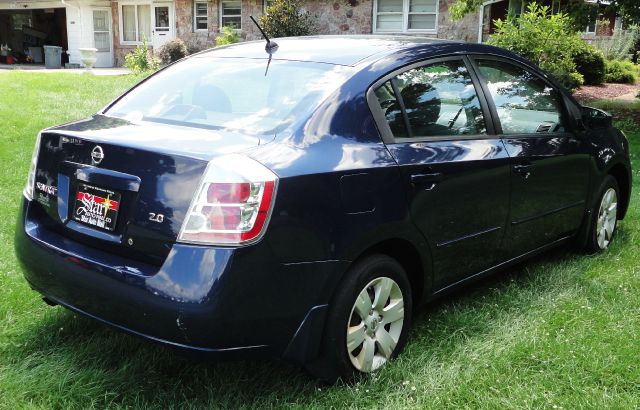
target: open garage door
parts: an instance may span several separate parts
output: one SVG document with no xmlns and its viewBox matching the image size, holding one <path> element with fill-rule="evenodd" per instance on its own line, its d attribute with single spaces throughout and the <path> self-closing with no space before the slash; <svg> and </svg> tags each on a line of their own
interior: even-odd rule
<svg viewBox="0 0 640 410">
<path fill-rule="evenodd" d="M 0 9 L 0 44 L 7 45 L 11 49 L 10 53 L 17 63 L 23 63 L 44 64 L 44 45 L 59 46 L 64 50 L 68 50 L 68 43 L 66 17 L 66 8 L 44 8 L 42 9 Z M 1 56 L 0 63 L 7 63 L 7 56 Z M 67 55 L 63 53 L 63 64 L 67 62 Z"/>
</svg>

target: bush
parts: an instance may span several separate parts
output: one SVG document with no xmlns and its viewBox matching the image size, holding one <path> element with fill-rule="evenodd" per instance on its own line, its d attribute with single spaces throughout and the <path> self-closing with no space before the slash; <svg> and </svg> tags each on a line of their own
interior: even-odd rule
<svg viewBox="0 0 640 410">
<path fill-rule="evenodd" d="M 219 46 L 231 44 L 239 42 L 240 39 L 238 34 L 235 30 L 230 27 L 223 27 L 222 34 L 216 37 L 215 42 L 216 40 L 216 46 Z"/>
<path fill-rule="evenodd" d="M 141 45 L 136 46 L 135 50 L 125 56 L 125 66 L 137 74 L 145 74 L 150 72 L 157 71 L 160 67 L 160 63 L 158 59 L 153 56 L 148 47 L 147 39 L 143 37 L 143 41 Z"/>
<path fill-rule="evenodd" d="M 640 30 L 637 26 L 633 26 L 629 29 L 625 30 L 615 30 L 613 36 L 596 39 L 592 44 L 602 52 L 607 60 L 619 60 L 626 59 L 633 56 L 635 43 L 640 37 Z"/>
<path fill-rule="evenodd" d="M 584 76 L 580 73 L 576 71 L 570 71 L 572 72 L 561 70 L 552 75 L 565 87 L 569 90 L 574 90 L 578 88 L 584 84 Z"/>
<path fill-rule="evenodd" d="M 166 65 L 172 63 L 181 59 L 185 57 L 189 54 L 187 47 L 183 40 L 177 38 L 166 43 L 159 49 L 158 56 L 162 63 Z"/>
<path fill-rule="evenodd" d="M 635 84 L 637 80 L 639 71 L 637 66 L 630 61 L 626 60 L 614 60 L 606 62 L 606 67 L 605 82 L 614 83 Z"/>
<path fill-rule="evenodd" d="M 527 11 L 519 17 L 508 16 L 506 20 L 499 20 L 495 21 L 496 33 L 492 35 L 487 43 L 508 49 L 527 58 L 555 77 L 566 87 L 572 89 L 583 84 L 583 76 L 577 71 L 574 56 L 579 50 L 583 50 L 585 45 L 578 33 L 573 30 L 570 18 L 565 14 L 559 13 L 552 16 L 549 12 L 549 7 L 541 6 L 534 2 L 527 6 Z"/>
<path fill-rule="evenodd" d="M 602 53 L 592 46 L 585 44 L 585 47 L 574 54 L 573 59 L 578 73 L 582 74 L 584 80 L 584 84 L 593 85 L 598 85 L 603 83 L 605 79 L 605 59 Z"/>
<path fill-rule="evenodd" d="M 317 29 L 315 18 L 308 11 L 303 11 L 302 6 L 304 4 L 302 0 L 274 0 L 270 6 L 266 8 L 266 14 L 260 17 L 260 24 L 268 36 L 273 37 L 304 36 L 314 34 Z"/>
<path fill-rule="evenodd" d="M 202 51 L 212 47 L 216 44 L 211 44 L 207 42 L 210 40 L 196 37 L 190 37 L 185 42 L 187 49 L 188 55 L 194 54 Z"/>
</svg>

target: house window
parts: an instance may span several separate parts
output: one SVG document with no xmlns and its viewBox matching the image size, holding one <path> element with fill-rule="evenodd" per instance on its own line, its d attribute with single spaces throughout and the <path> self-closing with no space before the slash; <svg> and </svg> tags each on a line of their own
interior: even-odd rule
<svg viewBox="0 0 640 410">
<path fill-rule="evenodd" d="M 376 17 L 374 30 L 377 32 L 436 32 L 439 0 L 377 0 L 376 5 Z"/>
<path fill-rule="evenodd" d="M 615 18 L 614 28 L 614 32 L 616 32 L 620 30 L 623 30 L 623 19 L 619 16 Z"/>
<path fill-rule="evenodd" d="M 121 16 L 120 23 L 123 42 L 127 43 L 137 43 L 141 42 L 145 39 L 149 40 L 151 37 L 151 6 L 147 4 L 140 4 L 136 5 L 121 5 Z"/>
<path fill-rule="evenodd" d="M 194 2 L 194 29 L 197 31 L 208 30 L 208 7 L 207 2 Z"/>
<path fill-rule="evenodd" d="M 509 5 L 509 13 L 513 16 L 517 18 L 518 17 L 523 13 L 524 9 L 524 4 L 523 0 L 510 0 Z"/>
<path fill-rule="evenodd" d="M 587 28 L 586 29 L 586 33 L 590 34 L 594 34 L 596 33 L 597 25 L 597 20 L 595 19 L 591 19 L 588 24 Z"/>
<path fill-rule="evenodd" d="M 221 27 L 230 27 L 237 30 L 241 30 L 241 0 L 222 0 L 220 4 L 221 4 L 221 21 L 220 23 Z"/>
</svg>

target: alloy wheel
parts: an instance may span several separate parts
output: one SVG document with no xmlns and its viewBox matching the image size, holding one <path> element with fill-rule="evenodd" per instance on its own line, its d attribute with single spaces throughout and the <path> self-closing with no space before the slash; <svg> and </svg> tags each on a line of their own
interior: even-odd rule
<svg viewBox="0 0 640 410">
<path fill-rule="evenodd" d="M 617 194 L 615 188 L 608 188 L 603 195 L 599 209 L 596 230 L 596 236 L 598 247 L 601 249 L 606 249 L 611 241 L 616 227 L 617 217 Z"/>
<path fill-rule="evenodd" d="M 367 373 L 372 372 L 384 365 L 392 356 L 400 337 L 404 322 L 404 301 L 402 292 L 398 284 L 393 280 L 387 277 L 378 277 L 370 282 L 361 290 L 352 308 L 347 328 L 347 336 L 346 341 L 348 354 L 351 362 L 358 371 Z"/>
</svg>

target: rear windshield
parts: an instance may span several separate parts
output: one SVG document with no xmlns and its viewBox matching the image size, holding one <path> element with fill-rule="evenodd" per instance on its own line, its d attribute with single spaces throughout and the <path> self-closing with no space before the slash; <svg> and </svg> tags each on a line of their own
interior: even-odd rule
<svg viewBox="0 0 640 410">
<path fill-rule="evenodd" d="M 130 92 L 108 109 L 106 115 L 133 121 L 148 121 L 207 128 L 239 130 L 251 134 L 274 134 L 303 118 L 324 99 L 344 82 L 351 71 L 347 67 L 320 63 L 271 60 L 267 70 L 267 59 L 223 58 L 195 57 L 170 67 L 147 80 Z"/>
</svg>

